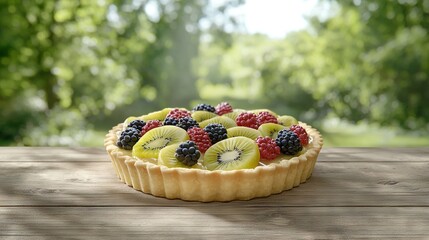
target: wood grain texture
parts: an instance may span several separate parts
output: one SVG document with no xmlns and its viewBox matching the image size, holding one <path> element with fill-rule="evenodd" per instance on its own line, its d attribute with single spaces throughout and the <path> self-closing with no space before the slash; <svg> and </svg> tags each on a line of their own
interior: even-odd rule
<svg viewBox="0 0 429 240">
<path fill-rule="evenodd" d="M 189 202 L 154 197 L 132 189 L 119 181 L 104 150 L 99 148 L 51 148 L 1 147 L 0 152 L 0 239 L 200 239 L 346 239 L 350 238 L 403 239 L 429 239 L 429 148 L 331 148 L 323 149 L 312 176 L 308 182 L 290 191 L 264 198 L 223 203 L 209 203 Z"/>
</svg>

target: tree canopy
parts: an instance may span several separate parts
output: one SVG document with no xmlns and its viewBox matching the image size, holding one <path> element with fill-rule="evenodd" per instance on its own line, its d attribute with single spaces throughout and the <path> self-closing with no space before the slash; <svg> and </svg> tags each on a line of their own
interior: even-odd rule
<svg viewBox="0 0 429 240">
<path fill-rule="evenodd" d="M 227 100 L 246 106 L 267 107 L 294 115 L 301 119 L 316 121 L 328 116 L 334 116 L 353 122 L 367 122 L 413 130 L 429 131 L 429 109 L 426 105 L 429 101 L 429 38 L 429 3 L 423 0 L 397 0 L 380 1 L 372 0 L 320 1 L 329 3 L 331 14 L 326 17 L 314 16 L 309 18 L 310 28 L 286 35 L 285 39 L 274 39 L 258 34 L 248 34 L 242 31 L 240 19 L 229 11 L 244 3 L 244 0 L 222 1 L 199 0 L 195 1 L 177 0 L 112 0 L 96 1 L 40 0 L 30 1 L 2 0 L 0 4 L 0 106 L 0 143 L 15 141 L 30 145 L 55 144 L 56 138 L 44 141 L 40 136 L 61 136 L 84 135 L 86 130 L 99 123 L 112 124 L 101 120 L 107 118 L 115 121 L 127 116 L 121 115 L 121 108 L 142 112 L 170 106 L 188 106 L 197 101 L 216 102 Z M 61 144 L 74 143 L 72 139 Z"/>
</svg>

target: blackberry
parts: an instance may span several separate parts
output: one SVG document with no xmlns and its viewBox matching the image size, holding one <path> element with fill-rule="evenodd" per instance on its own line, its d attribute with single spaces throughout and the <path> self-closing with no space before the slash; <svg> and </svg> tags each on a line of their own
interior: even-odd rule
<svg viewBox="0 0 429 240">
<path fill-rule="evenodd" d="M 189 117 L 186 117 L 179 119 L 177 126 L 185 130 L 187 130 L 193 127 L 199 127 L 199 124 L 193 118 Z"/>
<path fill-rule="evenodd" d="M 214 144 L 218 142 L 227 138 L 227 131 L 225 127 L 221 124 L 217 123 L 210 123 L 212 124 L 208 124 L 204 129 L 205 132 L 207 132 L 210 138 L 212 144 Z"/>
<path fill-rule="evenodd" d="M 131 121 L 128 125 L 127 128 L 133 128 L 138 130 L 141 131 L 142 129 L 146 124 L 146 122 L 142 120 L 137 120 L 139 119 Z"/>
<path fill-rule="evenodd" d="M 196 145 L 195 142 L 191 141 L 187 141 L 185 142 L 180 144 L 175 153 L 175 158 L 179 161 L 188 166 L 192 166 L 196 164 L 201 155 L 201 154 Z"/>
<path fill-rule="evenodd" d="M 179 120 L 171 117 L 167 117 L 163 122 L 163 124 L 164 126 L 169 125 L 177 126 L 179 122 Z"/>
<path fill-rule="evenodd" d="M 280 147 L 281 154 L 282 153 L 286 155 L 294 155 L 301 151 L 303 148 L 300 140 L 297 134 L 296 134 L 292 131 L 285 129 L 279 131 L 276 139 L 275 140 L 276 144 Z"/>
<path fill-rule="evenodd" d="M 138 129 L 132 128 L 126 128 L 121 134 L 116 144 L 119 148 L 125 149 L 127 150 L 131 150 L 138 140 L 139 140 L 141 133 Z"/>
<path fill-rule="evenodd" d="M 216 111 L 215 107 L 212 106 L 208 104 L 199 104 L 193 108 L 193 111 L 206 111 L 210 112 L 215 113 Z"/>
</svg>

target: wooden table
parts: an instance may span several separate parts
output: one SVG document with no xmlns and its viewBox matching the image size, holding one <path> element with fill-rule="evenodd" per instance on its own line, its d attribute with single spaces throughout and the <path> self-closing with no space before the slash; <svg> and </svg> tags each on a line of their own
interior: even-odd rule
<svg viewBox="0 0 429 240">
<path fill-rule="evenodd" d="M 158 198 L 132 189 L 119 181 L 116 176 L 106 153 L 103 148 L 47 148 L 1 147 L 0 152 L 0 239 L 281 239 L 320 239 L 379 238 L 429 239 L 429 148 L 323 148 L 312 177 L 308 182 L 296 188 L 270 197 L 244 201 L 204 203 Z"/>
</svg>

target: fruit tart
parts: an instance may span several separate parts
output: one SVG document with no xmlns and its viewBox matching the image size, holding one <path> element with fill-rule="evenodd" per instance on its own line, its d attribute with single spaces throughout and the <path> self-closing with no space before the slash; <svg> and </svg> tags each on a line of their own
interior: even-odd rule
<svg viewBox="0 0 429 240">
<path fill-rule="evenodd" d="M 323 143 L 323 139 L 318 131 L 307 124 L 297 121 L 294 117 L 286 115 L 280 116 L 268 109 L 247 110 L 234 108 L 226 101 L 214 107 L 208 104 L 200 104 L 189 110 L 182 108 L 168 108 L 137 117 L 129 117 L 123 122 L 112 128 L 106 136 L 104 144 L 117 174 L 121 181 L 137 190 L 160 197 L 205 202 L 218 201 L 247 200 L 258 197 L 264 197 L 291 189 L 305 182 L 310 178 Z"/>
</svg>

